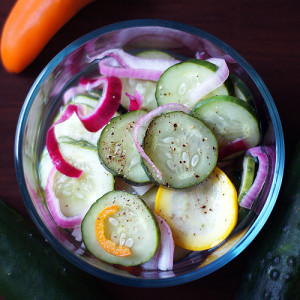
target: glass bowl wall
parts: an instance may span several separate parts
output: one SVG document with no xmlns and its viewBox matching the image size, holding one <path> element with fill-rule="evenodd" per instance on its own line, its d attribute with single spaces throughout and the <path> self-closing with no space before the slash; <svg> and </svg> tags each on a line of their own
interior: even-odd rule
<svg viewBox="0 0 300 300">
<path fill-rule="evenodd" d="M 281 184 L 284 165 L 284 144 L 282 128 L 276 107 L 268 90 L 260 77 L 244 58 L 222 41 L 207 33 L 196 28 L 179 23 L 159 20 L 134 20 L 118 23 L 104 27 L 90 33 L 77 40 L 58 54 L 45 68 L 36 80 L 28 94 L 20 115 L 16 133 L 15 148 L 15 162 L 17 177 L 22 196 L 32 219 L 43 235 L 60 254 L 83 270 L 98 277 L 118 284 L 149 287 L 175 285 L 194 280 L 202 277 L 215 271 L 233 259 L 249 245 L 263 226 L 270 214 L 275 203 Z M 275 154 L 270 164 L 270 173 L 256 206 L 247 217 L 222 244 L 219 248 L 204 252 L 195 252 L 176 263 L 172 271 L 144 271 L 139 267 L 123 268 L 116 266 L 109 265 L 94 258 L 82 248 L 81 242 L 76 241 L 69 232 L 58 227 L 53 220 L 46 206 L 44 193 L 39 184 L 38 171 L 39 159 L 45 143 L 46 132 L 53 120 L 55 115 L 62 104 L 61 96 L 66 89 L 76 84 L 82 75 L 91 76 L 97 74 L 97 62 L 91 58 L 100 52 L 112 48 L 121 48 L 132 53 L 147 49 L 160 49 L 168 52 L 180 59 L 185 58 L 194 58 L 196 54 L 205 59 L 212 56 L 226 59 L 231 72 L 235 74 L 246 83 L 252 94 L 261 124 L 262 136 L 261 145 L 270 147 Z M 211 252 L 215 254 L 206 259 Z"/>
</svg>

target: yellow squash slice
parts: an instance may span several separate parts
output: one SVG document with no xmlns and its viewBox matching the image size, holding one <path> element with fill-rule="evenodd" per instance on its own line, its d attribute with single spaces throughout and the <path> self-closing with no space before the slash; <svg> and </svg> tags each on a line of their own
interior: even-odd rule
<svg viewBox="0 0 300 300">
<path fill-rule="evenodd" d="M 237 194 L 235 187 L 225 173 L 216 167 L 211 174 L 202 182 L 195 186 L 181 190 L 173 190 L 160 186 L 157 194 L 155 206 L 155 212 L 163 218 L 169 225 L 172 231 L 174 240 L 177 245 L 184 248 L 195 251 L 205 250 L 214 247 L 224 240 L 231 232 L 236 225 L 238 213 Z"/>
</svg>

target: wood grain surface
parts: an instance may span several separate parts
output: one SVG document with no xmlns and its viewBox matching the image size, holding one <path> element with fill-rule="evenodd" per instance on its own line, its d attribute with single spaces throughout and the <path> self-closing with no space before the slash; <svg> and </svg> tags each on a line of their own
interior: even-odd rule
<svg viewBox="0 0 300 300">
<path fill-rule="evenodd" d="M 300 85 L 300 9 L 299 2 L 295 0 L 168 0 L 161 1 L 155 0 L 138 1 L 134 0 L 111 0 L 109 1 L 97 1 L 85 8 L 54 36 L 36 60 L 22 74 L 9 74 L 0 65 L 0 99 L 1 103 L 0 116 L 0 135 L 1 139 L 0 148 L 0 197 L 21 213 L 28 216 L 18 189 L 14 167 L 14 138 L 17 121 L 24 99 L 35 79 L 44 67 L 56 54 L 70 43 L 81 36 L 93 30 L 106 25 L 124 20 L 149 18 L 179 21 L 206 31 L 221 39 L 238 51 L 256 70 L 268 87 L 278 109 L 284 130 L 286 146 L 286 158 L 288 162 L 295 142 L 299 137 L 300 94 L 298 89 Z M 247 258 L 257 248 L 257 238 L 242 254 L 231 262 L 211 275 L 193 282 L 175 287 L 156 289 L 144 289 L 125 287 L 107 283 L 102 284 L 113 299 L 178 299 L 183 297 L 187 299 L 234 299 L 235 292 L 240 285 L 241 275 L 246 264 Z M 15 1 L 11 0 L 1 0 L 0 11 L 0 26 L 1 30 L 9 12 Z"/>
</svg>

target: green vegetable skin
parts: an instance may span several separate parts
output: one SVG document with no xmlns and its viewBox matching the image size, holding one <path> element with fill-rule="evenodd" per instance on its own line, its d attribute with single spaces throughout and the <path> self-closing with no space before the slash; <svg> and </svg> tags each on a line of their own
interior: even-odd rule
<svg viewBox="0 0 300 300">
<path fill-rule="evenodd" d="M 300 141 L 297 145 L 295 157 L 291 162 L 291 166 L 284 179 L 281 192 L 276 206 L 277 211 L 274 212 L 265 229 L 267 233 L 263 238 L 262 243 L 258 245 L 247 269 L 240 288 L 237 295 L 237 300 L 257 300 L 261 299 L 268 300 L 282 300 L 299 299 L 300 293 L 300 261 L 299 257 L 300 243 Z"/>
<path fill-rule="evenodd" d="M 0 199 L 0 295 L 7 300 L 36 300 L 83 299 L 108 299 L 101 285 L 101 281 L 96 279 L 73 266 L 57 253 L 42 237 L 35 227 L 21 216 L 9 207 Z"/>
</svg>

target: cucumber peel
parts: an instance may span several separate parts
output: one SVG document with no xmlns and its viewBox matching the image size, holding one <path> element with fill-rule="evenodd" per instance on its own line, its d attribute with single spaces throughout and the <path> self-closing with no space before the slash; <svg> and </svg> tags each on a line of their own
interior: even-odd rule
<svg viewBox="0 0 300 300">
<path fill-rule="evenodd" d="M 290 168 L 283 181 L 283 187 L 279 195 L 275 209 L 255 246 L 255 251 L 250 259 L 243 278 L 242 283 L 236 297 L 237 300 L 268 299 L 298 299 L 300 292 L 300 261 L 299 257 L 300 223 L 300 179 L 300 142 L 298 142 L 297 149 Z"/>
<path fill-rule="evenodd" d="M 41 299 L 49 300 L 70 299 L 91 299 L 98 297 L 101 293 L 101 299 L 108 299 L 106 294 L 100 281 L 76 268 L 56 252 L 42 237 L 34 225 L 20 215 L 0 199 L 0 294 L 7 300 L 13 300 L 20 299 L 24 300 Z"/>
</svg>

